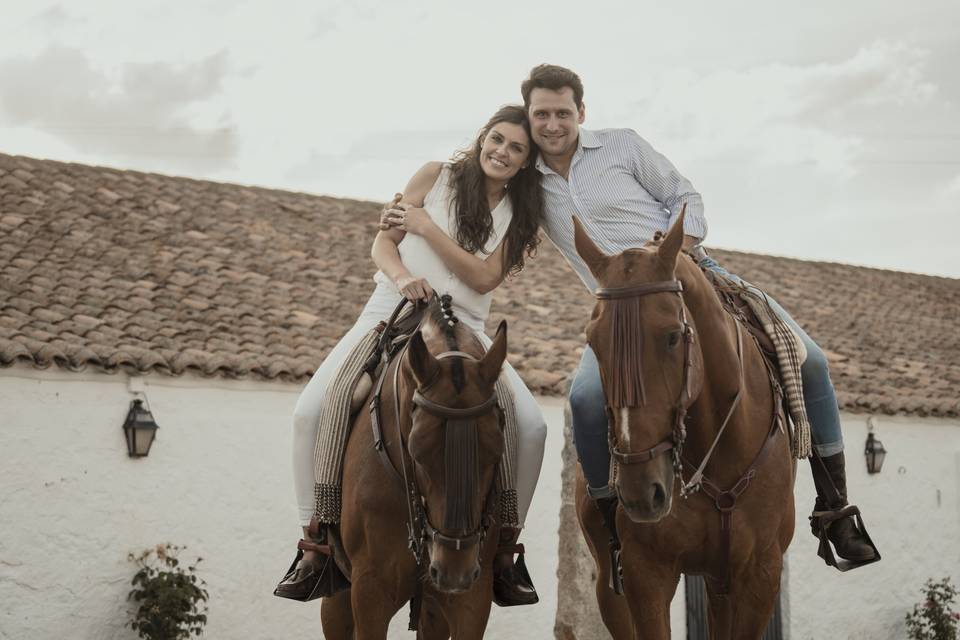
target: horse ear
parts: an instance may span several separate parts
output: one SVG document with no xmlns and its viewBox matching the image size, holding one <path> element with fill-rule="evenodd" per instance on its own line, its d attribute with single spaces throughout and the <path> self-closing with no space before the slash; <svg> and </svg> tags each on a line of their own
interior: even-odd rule
<svg viewBox="0 0 960 640">
<path fill-rule="evenodd" d="M 494 385 L 500 374 L 503 363 L 506 357 L 507 349 L 507 324 L 506 320 L 502 320 L 499 325 L 490 348 L 480 361 L 480 374 L 483 380 L 491 385 Z"/>
<path fill-rule="evenodd" d="M 593 275 L 599 280 L 606 268 L 608 263 L 609 257 L 600 250 L 592 240 L 582 224 L 576 216 L 573 217 L 575 247 L 577 252 L 587 265 Z"/>
<path fill-rule="evenodd" d="M 658 255 L 663 262 L 670 266 L 671 270 L 675 267 L 678 254 L 683 245 L 684 235 L 684 225 L 686 204 L 684 204 L 678 218 L 669 230 L 663 241 L 657 251 Z"/>
<path fill-rule="evenodd" d="M 423 339 L 421 331 L 418 330 L 411 336 L 408 347 L 409 355 L 409 362 L 415 378 L 419 386 L 424 386 L 431 381 L 436 374 L 439 368 L 439 364 L 435 357 L 430 353 Z"/>
</svg>

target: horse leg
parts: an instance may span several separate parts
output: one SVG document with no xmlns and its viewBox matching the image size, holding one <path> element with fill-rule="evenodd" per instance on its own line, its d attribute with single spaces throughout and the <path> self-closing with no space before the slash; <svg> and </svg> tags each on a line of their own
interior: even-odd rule
<svg viewBox="0 0 960 640">
<path fill-rule="evenodd" d="M 386 640 L 390 621 L 403 604 L 394 602 L 395 589 L 391 589 L 389 585 L 379 580 L 373 571 L 365 571 L 354 563 L 353 568 L 354 580 L 350 589 L 353 617 L 355 624 L 355 640 Z"/>
<path fill-rule="evenodd" d="M 354 626 L 350 598 L 350 589 L 339 592 L 331 597 L 323 599 L 321 605 L 321 621 L 324 638 L 328 640 L 353 640 Z"/>
<path fill-rule="evenodd" d="M 436 600 L 431 597 L 424 596 L 418 627 L 417 640 L 448 640 L 450 637 L 450 628 Z"/>
<path fill-rule="evenodd" d="M 576 489 L 575 497 L 579 524 L 597 568 L 596 595 L 602 620 L 613 638 L 617 640 L 632 640 L 634 636 L 629 608 L 623 596 L 615 593 L 610 587 L 610 577 L 613 569 L 611 565 L 609 551 L 609 534 L 603 522 L 594 500 L 587 496 L 585 489 L 585 481 L 579 466 L 577 464 Z"/>
<path fill-rule="evenodd" d="M 735 571 L 731 584 L 731 593 L 722 596 L 716 593 L 717 583 L 711 580 L 706 580 L 709 605 L 711 640 L 760 640 L 772 616 L 779 592 L 782 569 L 782 554 L 776 545 L 770 550 L 754 556 L 741 571 Z"/>
<path fill-rule="evenodd" d="M 628 538 L 624 538 L 622 559 L 624 579 L 624 598 L 629 608 L 634 636 L 637 640 L 671 640 L 670 620 L 671 603 L 679 581 L 680 573 L 678 568 L 660 559 L 639 543 L 632 543 Z"/>
</svg>

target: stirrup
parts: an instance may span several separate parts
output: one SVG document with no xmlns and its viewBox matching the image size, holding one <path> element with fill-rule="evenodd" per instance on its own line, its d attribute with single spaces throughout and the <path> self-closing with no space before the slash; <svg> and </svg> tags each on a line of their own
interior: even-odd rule
<svg viewBox="0 0 960 640">
<path fill-rule="evenodd" d="M 517 558 L 510 570 L 512 576 L 517 584 L 528 589 L 532 592 L 532 596 L 528 602 L 512 602 L 502 597 L 497 591 L 497 579 L 495 574 L 494 585 L 494 595 L 493 600 L 496 605 L 503 607 L 531 605 L 539 602 L 539 596 L 537 592 L 525 563 L 525 549 L 523 544 L 516 543 L 499 547 L 494 555 L 510 554 L 509 555 L 517 554 Z"/>
<path fill-rule="evenodd" d="M 618 595 L 623 595 L 623 580 L 621 556 L 621 550 L 619 542 L 615 541 L 611 538 L 609 544 L 609 550 L 611 569 L 611 573 L 608 586 Z"/>
<path fill-rule="evenodd" d="M 839 510 L 833 511 L 814 511 L 810 517 L 811 522 L 817 527 L 819 542 L 818 554 L 828 566 L 832 566 L 840 571 L 844 572 L 874 563 L 881 559 L 881 554 L 865 528 L 859 508 L 852 504 Z M 858 530 L 862 535 L 865 542 L 874 550 L 874 557 L 868 560 L 860 561 L 848 560 L 837 555 L 829 539 L 827 530 L 833 522 L 853 515 Z"/>
<path fill-rule="evenodd" d="M 607 498 L 593 499 L 602 519 L 605 528 L 609 534 L 608 543 L 608 548 L 611 571 L 608 587 L 618 595 L 623 595 L 623 578 L 621 556 L 621 545 L 616 526 L 616 512 L 620 498 L 614 497 Z M 612 514 L 603 508 L 612 506 Z M 608 501 L 603 505 L 599 504 L 601 500 Z"/>
<path fill-rule="evenodd" d="M 283 578 L 273 592 L 274 596 L 305 602 L 319 598 L 331 596 L 350 587 L 350 580 L 342 573 L 333 556 L 333 551 L 330 545 L 302 539 L 297 543 L 297 554 Z M 294 576 L 297 566 L 303 557 L 305 550 L 313 551 L 324 556 L 322 567 L 318 569 L 312 568 L 311 572 L 296 583 L 286 584 L 287 580 Z M 318 527 L 311 523 L 310 535 L 319 535 Z"/>
</svg>

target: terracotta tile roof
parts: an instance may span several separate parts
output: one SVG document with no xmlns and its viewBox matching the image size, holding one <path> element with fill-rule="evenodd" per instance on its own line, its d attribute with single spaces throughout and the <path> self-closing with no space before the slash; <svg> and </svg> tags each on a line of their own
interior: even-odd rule
<svg viewBox="0 0 960 640">
<path fill-rule="evenodd" d="M 0 154 L 0 366 L 24 362 L 40 367 L 179 374 L 306 381 L 317 364 L 355 318 L 372 288 L 370 250 L 379 204 L 10 156 Z M 951 417 L 960 417 L 960 280 L 716 250 L 721 263 L 774 294 L 827 350 L 841 404 L 845 410 Z M 493 318 L 505 317 L 511 322 L 511 360 L 535 392 L 561 394 L 565 379 L 578 360 L 591 299 L 551 245 L 543 243 L 540 255 L 520 278 L 501 287 L 495 294 Z"/>
</svg>

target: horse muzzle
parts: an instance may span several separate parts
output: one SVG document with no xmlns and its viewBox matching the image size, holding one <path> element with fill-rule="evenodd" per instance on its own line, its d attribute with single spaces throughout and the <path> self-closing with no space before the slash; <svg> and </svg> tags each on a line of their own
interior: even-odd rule
<svg viewBox="0 0 960 640">
<path fill-rule="evenodd" d="M 620 466 L 616 483 L 617 494 L 624 511 L 631 521 L 638 523 L 650 523 L 657 522 L 668 515 L 672 507 L 674 476 L 672 466 L 668 464 L 657 464 L 662 461 L 668 461 L 669 457 L 665 457 L 648 465 L 650 469 Z"/>
<path fill-rule="evenodd" d="M 467 592 L 476 582 L 480 575 L 480 568 L 478 560 L 475 555 L 468 563 L 446 562 L 441 558 L 430 562 L 428 573 L 432 584 L 440 591 L 452 594 Z"/>
</svg>

